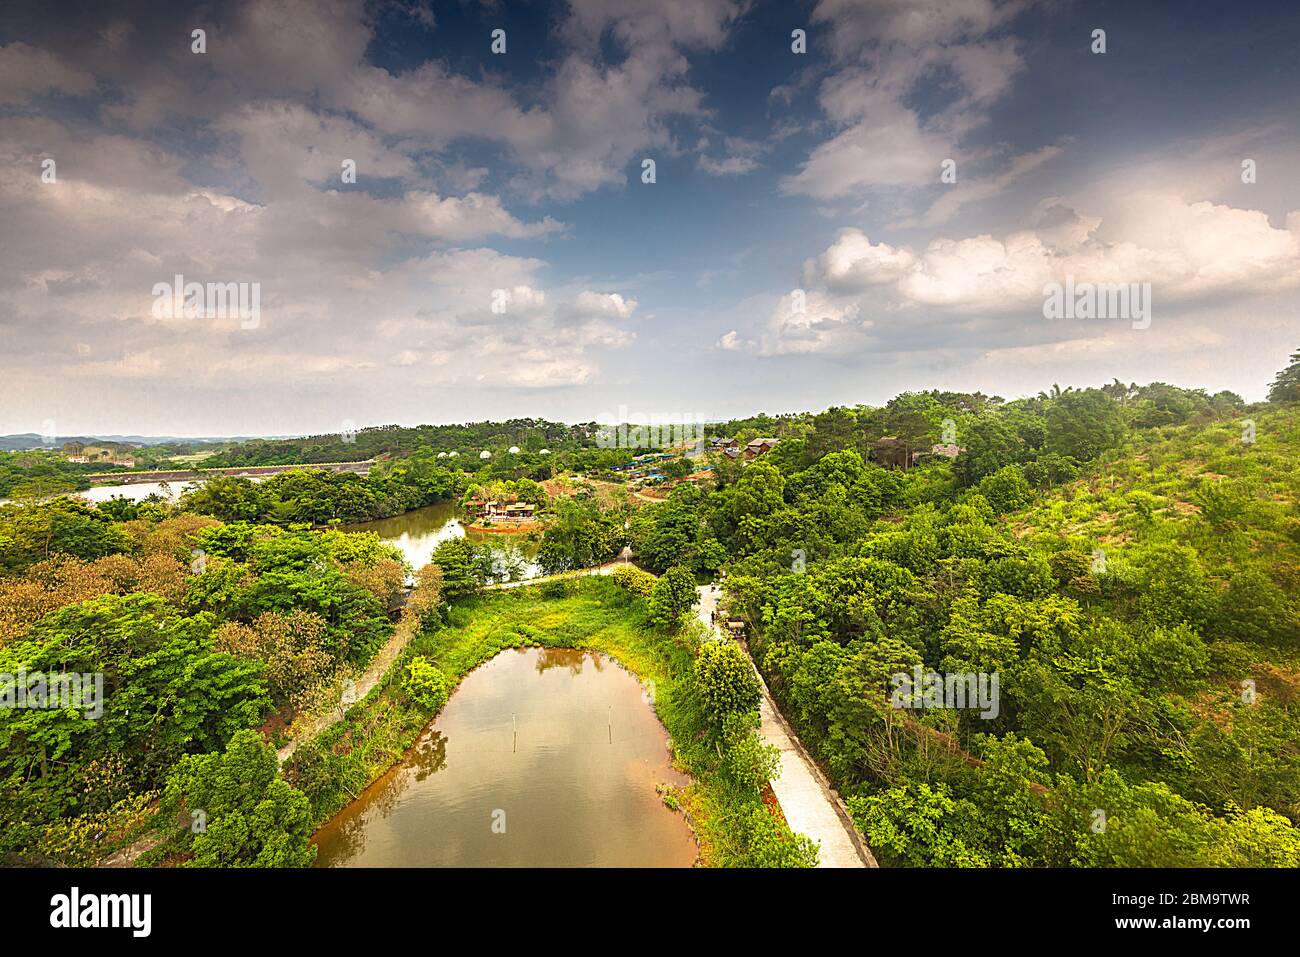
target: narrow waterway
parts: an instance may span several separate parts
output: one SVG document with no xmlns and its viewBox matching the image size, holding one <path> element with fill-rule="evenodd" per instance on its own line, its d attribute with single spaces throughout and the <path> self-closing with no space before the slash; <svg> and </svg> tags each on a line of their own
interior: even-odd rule
<svg viewBox="0 0 1300 957">
<path fill-rule="evenodd" d="M 659 783 L 685 784 L 687 780 L 671 767 L 666 735 L 636 678 L 610 659 L 573 649 L 509 649 L 466 677 L 435 722 L 403 760 L 315 835 L 319 866 L 612 866 L 685 867 L 693 864 L 698 850 L 683 816 L 665 806 L 655 790 Z"/>
<path fill-rule="evenodd" d="M 536 561 L 539 545 L 535 539 L 522 535 L 473 531 L 466 529 L 453 502 L 444 502 L 388 518 L 346 526 L 344 530 L 376 532 L 383 541 L 398 547 L 412 568 L 420 568 L 429 563 L 433 551 L 445 540 L 463 537 L 476 544 L 489 546 L 493 552 L 495 576 L 499 582 L 536 577 L 542 573 Z"/>
</svg>

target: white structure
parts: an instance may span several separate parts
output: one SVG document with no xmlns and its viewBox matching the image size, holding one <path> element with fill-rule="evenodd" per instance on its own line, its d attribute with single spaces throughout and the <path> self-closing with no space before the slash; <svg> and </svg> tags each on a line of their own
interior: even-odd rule
<svg viewBox="0 0 1300 957">
<path fill-rule="evenodd" d="M 480 453 L 480 459 L 489 459 L 491 456 L 491 451 L 485 450 Z"/>
<path fill-rule="evenodd" d="M 509 454 L 517 454 L 521 451 L 518 446 L 512 446 L 508 450 Z"/>
</svg>

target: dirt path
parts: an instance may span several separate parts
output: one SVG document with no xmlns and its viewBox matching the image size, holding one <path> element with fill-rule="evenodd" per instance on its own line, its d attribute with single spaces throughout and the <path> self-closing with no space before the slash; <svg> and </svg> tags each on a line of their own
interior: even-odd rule
<svg viewBox="0 0 1300 957">
<path fill-rule="evenodd" d="M 755 667 L 762 691 L 760 737 L 763 743 L 775 746 L 780 751 L 780 773 L 770 784 L 791 829 L 808 836 L 819 844 L 819 867 L 857 868 L 879 866 L 854 826 L 842 801 L 805 749 L 776 706 L 765 683 Z M 698 587 L 699 599 L 697 615 L 718 640 L 728 640 L 711 620 L 722 592 L 715 584 Z"/>
<path fill-rule="evenodd" d="M 402 618 L 397 624 L 391 637 L 379 651 L 370 664 L 356 681 L 354 702 L 362 700 L 384 677 L 390 668 L 419 630 L 418 620 L 413 616 Z M 323 714 L 319 715 L 301 727 L 290 742 L 278 750 L 277 756 L 281 765 L 301 746 L 344 717 L 347 708 L 341 705 Z"/>
<path fill-rule="evenodd" d="M 137 858 L 160 845 L 164 839 L 162 835 L 155 833 L 150 833 L 140 838 L 133 843 L 117 851 L 95 866 L 102 868 L 121 868 L 132 867 Z"/>
</svg>

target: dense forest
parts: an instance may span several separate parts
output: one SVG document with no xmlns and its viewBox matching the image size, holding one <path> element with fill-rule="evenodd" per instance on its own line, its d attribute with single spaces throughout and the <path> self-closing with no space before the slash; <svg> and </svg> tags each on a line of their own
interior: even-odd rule
<svg viewBox="0 0 1300 957">
<path fill-rule="evenodd" d="M 804 421 L 731 424 L 785 435 L 777 449 L 744 468 L 720 469 L 718 489 L 683 489 L 633 519 L 633 546 L 642 561 L 658 572 L 682 563 L 701 577 L 723 571 L 730 614 L 745 620 L 754 657 L 787 714 L 841 789 L 861 830 L 885 863 L 909 865 L 1295 866 L 1300 863 L 1300 673 L 1300 623 L 1296 601 L 1300 563 L 1300 442 L 1294 362 L 1273 387 L 1271 405 L 1245 408 L 1237 397 L 1159 385 L 1060 390 L 1017 402 L 939 393 L 902 395 L 881 409 L 832 409 Z M 898 706 L 891 698 L 891 678 L 920 668 L 923 673 L 998 676 L 1000 701 L 995 715 L 971 708 Z M 868 460 L 874 443 L 887 431 L 924 447 L 949 431 L 963 450 L 955 459 L 932 457 L 909 469 L 886 469 Z"/>
</svg>

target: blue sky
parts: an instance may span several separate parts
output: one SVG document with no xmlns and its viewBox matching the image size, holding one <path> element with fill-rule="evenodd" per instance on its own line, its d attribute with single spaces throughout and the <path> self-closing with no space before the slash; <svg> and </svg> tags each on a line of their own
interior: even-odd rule
<svg viewBox="0 0 1300 957">
<path fill-rule="evenodd" d="M 382 3 L 245 1 L 235 3 L 8 5 L 0 15 L 0 151 L 13 173 L 0 184 L 0 430 L 192 434 L 270 434 L 530 415 L 581 421 L 627 412 L 727 416 L 884 401 L 902 389 L 977 389 L 1013 398 L 1051 385 L 1161 380 L 1258 397 L 1300 339 L 1296 315 L 1300 269 L 1299 9 L 1288 3 L 1071 3 L 1064 0 L 714 0 Z M 1043 285 L 1069 276 L 1078 282 L 1151 284 L 1150 328 L 1109 320 L 1046 321 Z M 187 281 L 258 284 L 258 318 L 156 315 L 154 287 L 180 273 Z M 506 30 L 506 54 L 490 52 L 492 30 Z M 807 31 L 807 53 L 791 51 L 793 29 Z M 656 161 L 656 183 L 640 181 L 645 158 Z M 1106 30 L 1106 53 L 1091 50 L 1097 28 Z M 356 161 L 357 182 L 340 178 L 346 159 Z M 195 28 L 205 30 L 205 52 L 190 49 Z M 955 162 L 956 183 L 940 181 L 946 159 Z M 1241 181 L 1244 161 L 1255 161 L 1255 182 Z"/>
</svg>

